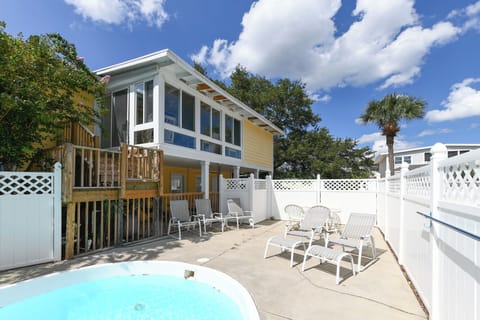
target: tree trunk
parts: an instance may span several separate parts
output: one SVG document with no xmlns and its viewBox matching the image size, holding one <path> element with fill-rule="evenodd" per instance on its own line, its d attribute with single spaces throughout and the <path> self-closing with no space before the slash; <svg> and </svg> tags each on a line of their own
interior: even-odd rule
<svg viewBox="0 0 480 320">
<path fill-rule="evenodd" d="M 394 164 L 393 146 L 394 142 L 394 136 L 387 135 L 386 138 L 386 142 L 388 150 L 388 158 L 390 173 L 391 176 L 395 175 Z"/>
</svg>

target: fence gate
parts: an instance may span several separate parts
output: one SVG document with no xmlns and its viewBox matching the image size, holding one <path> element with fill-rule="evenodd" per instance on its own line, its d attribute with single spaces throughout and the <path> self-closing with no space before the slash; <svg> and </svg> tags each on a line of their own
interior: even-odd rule
<svg viewBox="0 0 480 320">
<path fill-rule="evenodd" d="M 61 165 L 57 162 L 53 173 L 49 172 L 0 172 L 0 270 L 42 263 L 61 259 Z"/>
</svg>

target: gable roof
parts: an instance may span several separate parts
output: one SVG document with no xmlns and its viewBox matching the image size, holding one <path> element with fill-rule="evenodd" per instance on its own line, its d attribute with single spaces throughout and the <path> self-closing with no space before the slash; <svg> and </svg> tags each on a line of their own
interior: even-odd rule
<svg viewBox="0 0 480 320">
<path fill-rule="evenodd" d="M 100 76 L 108 75 L 112 76 L 148 66 L 156 66 L 159 68 L 169 68 L 178 79 L 199 92 L 234 112 L 238 113 L 244 118 L 267 131 L 275 135 L 283 135 L 284 132 L 263 116 L 230 94 L 221 88 L 205 76 L 200 73 L 169 49 L 162 50 L 116 64 L 96 70 L 95 73 Z"/>
</svg>

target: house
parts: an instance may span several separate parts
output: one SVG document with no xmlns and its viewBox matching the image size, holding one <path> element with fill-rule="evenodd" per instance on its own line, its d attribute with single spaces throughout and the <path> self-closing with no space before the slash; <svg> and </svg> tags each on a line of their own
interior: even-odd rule
<svg viewBox="0 0 480 320">
<path fill-rule="evenodd" d="M 101 133 L 98 127 L 95 132 L 102 135 L 101 148 L 115 148 L 124 143 L 162 149 L 164 153 L 163 174 L 164 179 L 163 186 L 165 193 L 206 192 L 218 190 L 218 178 L 221 173 L 228 178 L 252 173 L 257 177 L 273 173 L 273 136 L 283 134 L 282 130 L 198 72 L 169 49 L 166 49 L 97 70 L 96 75 L 109 77 L 107 99 L 108 113 L 103 117 Z"/>
<path fill-rule="evenodd" d="M 394 151 L 394 163 L 396 172 L 400 170 L 402 163 L 408 163 L 410 170 L 429 164 L 431 156 L 430 150 L 433 146 L 423 147 Z M 449 158 L 480 148 L 480 144 L 444 144 L 447 148 Z M 380 176 L 385 177 L 386 168 L 388 167 L 388 153 L 382 153 L 375 159 L 375 163 L 378 164 Z"/>
</svg>

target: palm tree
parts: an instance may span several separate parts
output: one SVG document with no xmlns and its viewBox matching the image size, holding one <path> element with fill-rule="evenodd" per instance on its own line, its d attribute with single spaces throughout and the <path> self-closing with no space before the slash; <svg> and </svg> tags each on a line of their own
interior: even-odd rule
<svg viewBox="0 0 480 320">
<path fill-rule="evenodd" d="M 378 101 L 376 100 L 369 102 L 365 111 L 360 117 L 364 124 L 371 123 L 376 123 L 382 131 L 382 135 L 386 136 L 386 142 L 388 149 L 389 166 L 391 175 L 394 175 L 394 165 L 393 150 L 394 138 L 400 129 L 399 124 L 400 120 L 410 120 L 423 117 L 426 104 L 425 100 L 418 98 L 394 93 L 386 95 L 383 99 Z"/>
</svg>

